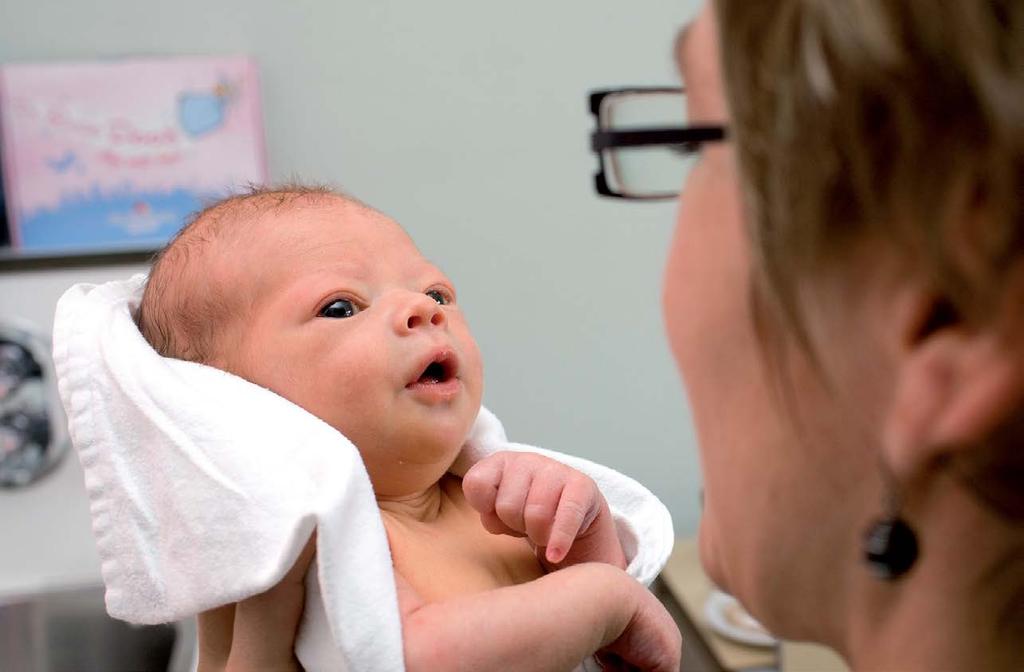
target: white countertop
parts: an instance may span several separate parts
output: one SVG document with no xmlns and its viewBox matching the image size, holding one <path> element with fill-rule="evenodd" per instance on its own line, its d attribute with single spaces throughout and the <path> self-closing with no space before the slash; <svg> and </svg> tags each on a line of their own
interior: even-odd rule
<svg viewBox="0 0 1024 672">
<path fill-rule="evenodd" d="M 65 455 L 55 469 L 35 483 L 20 489 L 0 489 L 0 599 L 37 592 L 89 586 L 101 583 L 99 560 L 92 535 L 88 504 L 81 468 L 73 449 Z"/>
</svg>

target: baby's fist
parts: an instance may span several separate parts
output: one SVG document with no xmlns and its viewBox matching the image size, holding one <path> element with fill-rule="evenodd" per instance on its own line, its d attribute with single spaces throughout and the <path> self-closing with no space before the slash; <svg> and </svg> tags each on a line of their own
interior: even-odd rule
<svg viewBox="0 0 1024 672">
<path fill-rule="evenodd" d="M 477 462 L 463 477 L 463 489 L 467 500 L 480 514 L 483 526 L 491 533 L 526 537 L 537 547 L 542 559 L 549 565 L 571 564 L 587 561 L 607 562 L 625 568 L 625 560 L 606 501 L 591 478 L 580 472 L 557 461 L 539 454 L 526 452 L 502 451 L 493 454 Z"/>
</svg>

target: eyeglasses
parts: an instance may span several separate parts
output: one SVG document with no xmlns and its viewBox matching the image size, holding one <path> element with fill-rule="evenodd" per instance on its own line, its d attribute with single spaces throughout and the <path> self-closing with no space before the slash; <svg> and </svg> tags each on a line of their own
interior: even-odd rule
<svg viewBox="0 0 1024 672">
<path fill-rule="evenodd" d="M 657 87 L 632 87 L 594 91 L 589 94 L 590 111 L 595 117 L 596 130 L 591 134 L 591 147 L 598 157 L 600 170 L 594 175 L 597 194 L 607 197 L 642 200 L 659 200 L 676 198 L 685 175 L 696 159 L 696 154 L 703 143 L 723 141 L 727 136 L 726 128 L 718 125 L 681 126 L 678 122 L 686 116 L 685 90 L 681 88 Z"/>
</svg>

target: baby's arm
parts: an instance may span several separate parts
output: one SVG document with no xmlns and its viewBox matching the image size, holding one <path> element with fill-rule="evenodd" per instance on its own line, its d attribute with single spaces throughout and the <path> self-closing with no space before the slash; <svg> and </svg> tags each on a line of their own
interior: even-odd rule
<svg viewBox="0 0 1024 672">
<path fill-rule="evenodd" d="M 627 563 L 608 504 L 593 480 L 581 472 L 550 458 L 535 453 L 500 451 L 480 460 L 466 474 L 463 480 L 463 489 L 468 502 L 480 513 L 483 526 L 492 533 L 526 537 L 538 548 L 538 557 L 548 571 L 584 562 L 603 562 L 624 569 Z"/>
<path fill-rule="evenodd" d="M 583 563 L 526 583 L 433 603 L 424 603 L 397 571 L 396 577 L 402 621 L 405 663 L 408 672 L 432 671 L 474 672 L 482 670 L 500 670 L 514 672 L 563 672 L 574 668 L 599 649 L 611 653 L 640 670 L 655 672 L 678 672 L 681 637 L 671 617 L 653 595 L 621 570 L 599 563 Z"/>
</svg>

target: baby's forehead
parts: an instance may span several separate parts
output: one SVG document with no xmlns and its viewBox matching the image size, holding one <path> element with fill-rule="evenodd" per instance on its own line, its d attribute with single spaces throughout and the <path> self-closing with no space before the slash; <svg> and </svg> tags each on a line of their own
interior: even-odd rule
<svg viewBox="0 0 1024 672">
<path fill-rule="evenodd" d="M 304 205 L 263 213 L 257 224 L 259 236 L 273 251 L 296 252 L 315 255 L 319 252 L 329 252 L 334 256 L 356 259 L 386 255 L 420 257 L 419 251 L 406 231 L 396 222 L 385 215 L 360 204 L 338 201 L 334 203 Z"/>
<path fill-rule="evenodd" d="M 416 274 L 444 276 L 421 255 L 407 233 L 394 220 L 353 199 L 321 191 L 297 193 L 269 192 L 230 198 L 203 210 L 162 252 L 151 273 L 151 281 L 161 288 L 154 296 L 173 297 L 202 295 L 222 309 L 225 316 L 253 303 L 261 292 L 311 269 L 345 266 L 347 275 L 369 273 L 382 269 L 400 269 Z"/>
<path fill-rule="evenodd" d="M 246 248 L 234 262 L 243 266 L 237 270 L 247 276 L 260 276 L 273 280 L 275 285 L 301 274 L 317 272 L 341 274 L 368 279 L 393 276 L 443 275 L 439 269 L 422 255 L 407 232 L 393 219 L 361 204 L 339 201 L 332 203 L 313 203 L 263 213 L 254 227 L 253 235 L 241 241 Z"/>
</svg>

